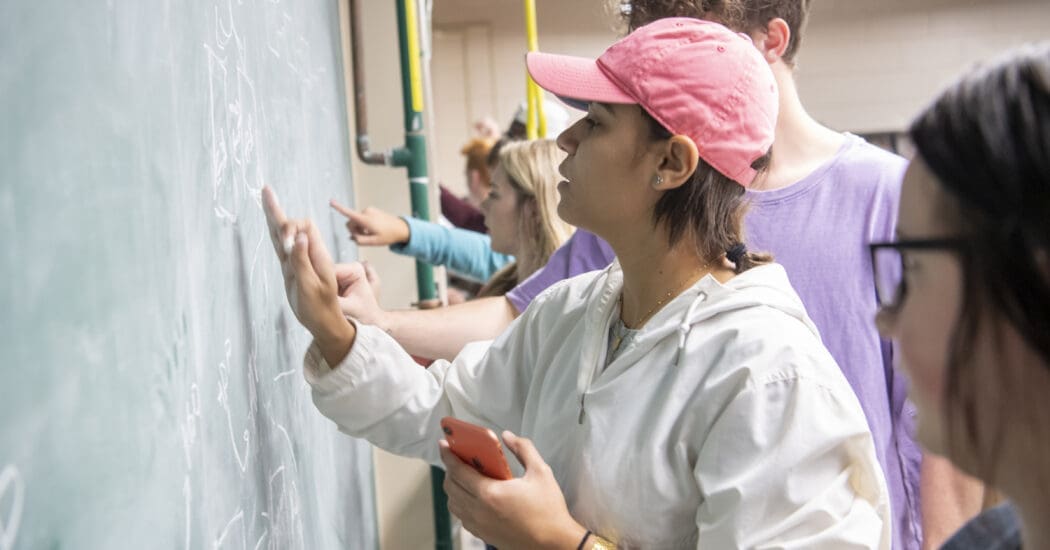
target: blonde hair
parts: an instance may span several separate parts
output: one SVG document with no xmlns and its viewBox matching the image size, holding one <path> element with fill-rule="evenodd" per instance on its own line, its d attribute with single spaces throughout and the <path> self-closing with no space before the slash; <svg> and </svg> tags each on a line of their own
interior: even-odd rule
<svg viewBox="0 0 1050 550">
<path fill-rule="evenodd" d="M 557 184 L 562 179 L 557 168 L 564 156 L 553 139 L 544 139 L 506 143 L 499 152 L 499 167 L 503 169 L 512 188 L 517 195 L 521 238 L 531 248 L 530 253 L 518 258 L 495 274 L 482 288 L 477 296 L 493 296 L 505 294 L 525 278 L 546 264 L 552 254 L 572 235 L 574 228 L 559 218 L 557 214 L 558 197 Z M 533 207 L 531 216 L 525 214 L 525 207 L 531 203 Z"/>
</svg>

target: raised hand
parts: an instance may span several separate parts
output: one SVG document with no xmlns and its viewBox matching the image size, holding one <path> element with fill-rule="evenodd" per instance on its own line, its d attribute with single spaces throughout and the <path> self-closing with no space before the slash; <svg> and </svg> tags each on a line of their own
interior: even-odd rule
<svg viewBox="0 0 1050 550">
<path fill-rule="evenodd" d="M 439 442 L 441 458 L 446 467 L 445 490 L 449 498 L 449 510 L 460 518 L 467 530 L 500 549 L 573 548 L 581 541 L 586 530 L 571 517 L 562 492 L 552 472 L 530 440 L 516 436 L 507 430 L 502 435 L 505 443 L 525 469 L 525 474 L 519 478 L 503 481 L 485 477 L 450 451 L 445 440 Z"/>
<path fill-rule="evenodd" d="M 289 220 L 279 205 L 276 193 L 267 185 L 262 191 L 263 204 L 274 250 L 281 264 L 288 301 L 296 317 L 314 336 L 328 364 L 334 367 L 340 363 L 352 346 L 356 332 L 353 325 L 344 317 L 340 306 L 336 268 L 317 228 L 310 220 Z"/>
<path fill-rule="evenodd" d="M 343 314 L 366 324 L 379 325 L 381 316 L 385 313 L 380 307 L 377 301 L 377 293 L 378 275 L 369 264 L 358 262 L 335 265 L 335 275 L 338 287 L 338 301 Z"/>
<path fill-rule="evenodd" d="M 361 246 L 381 246 L 408 242 L 410 235 L 409 227 L 405 220 L 377 208 L 367 207 L 359 212 L 344 206 L 333 199 L 330 202 L 330 206 L 347 218 L 346 226 L 350 233 L 351 238 Z"/>
</svg>

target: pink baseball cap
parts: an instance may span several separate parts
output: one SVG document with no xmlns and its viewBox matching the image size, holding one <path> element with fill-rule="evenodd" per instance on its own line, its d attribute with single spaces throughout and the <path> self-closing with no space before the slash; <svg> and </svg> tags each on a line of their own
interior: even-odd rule
<svg viewBox="0 0 1050 550">
<path fill-rule="evenodd" d="M 758 173 L 750 165 L 770 150 L 778 111 L 778 98 L 776 84 L 770 67 L 746 35 L 736 33 L 717 23 L 690 18 L 665 18 L 640 28 L 609 47 L 597 60 L 536 52 L 527 54 L 527 69 L 538 85 L 556 95 L 570 106 L 585 110 L 589 102 L 639 105 L 672 133 L 690 137 L 698 147 L 700 157 L 722 173 L 747 188 Z"/>
</svg>

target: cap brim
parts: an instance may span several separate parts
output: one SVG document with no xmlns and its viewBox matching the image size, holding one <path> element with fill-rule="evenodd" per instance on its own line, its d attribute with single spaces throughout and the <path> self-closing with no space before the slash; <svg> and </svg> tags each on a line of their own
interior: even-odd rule
<svg viewBox="0 0 1050 550">
<path fill-rule="evenodd" d="M 527 68 L 534 81 L 542 88 L 552 93 L 569 106 L 586 111 L 590 102 L 631 104 L 638 102 L 622 90 L 602 72 L 594 59 L 535 52 L 528 52 L 526 60 Z"/>
</svg>

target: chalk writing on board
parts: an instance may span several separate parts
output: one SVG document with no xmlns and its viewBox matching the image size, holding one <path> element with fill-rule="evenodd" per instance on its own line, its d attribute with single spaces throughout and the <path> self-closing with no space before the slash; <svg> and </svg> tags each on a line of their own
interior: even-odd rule
<svg viewBox="0 0 1050 550">
<path fill-rule="evenodd" d="M 188 474 L 184 478 L 183 491 L 185 506 L 184 515 L 185 513 L 185 549 L 187 550 L 191 549 L 192 526 L 192 487 L 190 477 Z"/>
<path fill-rule="evenodd" d="M 13 550 L 21 522 L 25 495 L 25 485 L 18 469 L 14 465 L 8 464 L 0 472 L 0 506 L 9 501 L 10 505 L 8 510 L 0 509 L 0 550 Z"/>
<path fill-rule="evenodd" d="M 249 429 L 244 429 L 242 435 L 244 450 L 241 451 L 236 441 L 235 430 L 233 426 L 232 415 L 230 407 L 228 390 L 229 386 L 229 369 L 232 353 L 232 342 L 228 339 L 224 343 L 225 351 L 225 359 L 219 364 L 218 401 L 224 410 L 230 435 L 230 440 L 237 463 L 242 473 L 246 472 L 251 438 Z"/>
<path fill-rule="evenodd" d="M 5 166 L 13 184 L 0 186 L 0 220 L 7 217 L 15 244 L 0 249 L 0 255 L 19 267 L 10 277 L 17 292 L 1 300 L 13 326 L 47 326 L 45 331 L 9 331 L 0 348 L 3 365 L 31 357 L 35 368 L 16 377 L 0 373 L 0 550 L 58 549 L 101 550 L 154 540 L 175 549 L 283 550 L 376 547 L 370 453 L 367 444 L 337 433 L 310 403 L 309 388 L 299 372 L 308 337 L 287 306 L 279 264 L 274 259 L 257 190 L 265 180 L 281 189 L 291 208 L 318 217 L 329 240 L 338 231 L 318 197 L 342 196 L 353 187 L 337 2 L 273 0 L 194 0 L 144 9 L 140 0 L 101 0 L 97 2 L 0 2 L 0 20 L 18 21 L 3 37 L 23 45 L 12 66 L 24 82 L 0 91 L 0 103 L 17 111 L 1 133 L 25 142 Z M 64 221 L 92 231 L 52 231 Z"/>
<path fill-rule="evenodd" d="M 261 258 L 265 257 L 268 262 L 271 259 L 269 255 L 269 250 L 263 247 L 264 242 L 269 242 L 268 234 L 264 233 L 259 235 L 253 253 L 252 260 L 250 264 L 248 284 L 250 288 L 255 288 L 255 278 L 256 268 L 259 264 Z M 268 286 L 263 286 L 264 295 L 268 295 Z M 263 278 L 264 285 L 266 284 L 267 278 Z"/>
<path fill-rule="evenodd" d="M 277 37 L 283 40 L 288 33 L 288 27 L 292 20 L 290 15 L 286 12 L 282 12 L 279 25 L 272 34 Z M 279 46 L 275 46 L 272 39 L 268 39 L 267 45 L 272 54 L 279 60 L 282 56 Z"/>
<path fill-rule="evenodd" d="M 184 453 L 187 466 L 187 470 L 192 471 L 193 464 L 192 455 L 192 450 L 197 438 L 197 427 L 201 413 L 199 393 L 199 388 L 195 382 L 190 385 L 190 394 L 185 404 L 186 408 L 184 419 L 179 424 L 179 429 L 182 436 Z"/>
<path fill-rule="evenodd" d="M 260 165 L 256 148 L 256 129 L 260 116 L 255 83 L 247 74 L 247 52 L 244 39 L 239 36 L 233 17 L 232 1 L 227 1 L 227 21 L 221 16 L 219 7 L 215 6 L 215 46 L 204 43 L 209 73 L 209 107 L 211 138 L 213 202 L 214 213 L 219 218 L 232 223 L 237 221 L 237 208 L 243 193 L 255 194 L 263 187 L 263 171 Z"/>
<path fill-rule="evenodd" d="M 235 515 L 231 518 L 215 540 L 212 547 L 217 550 L 223 548 L 246 548 L 248 534 L 247 536 L 243 510 L 238 510 Z M 239 539 L 241 544 L 233 544 L 228 539 L 235 536 L 239 533 L 240 535 Z M 228 542 L 231 545 L 227 546 Z"/>
</svg>

